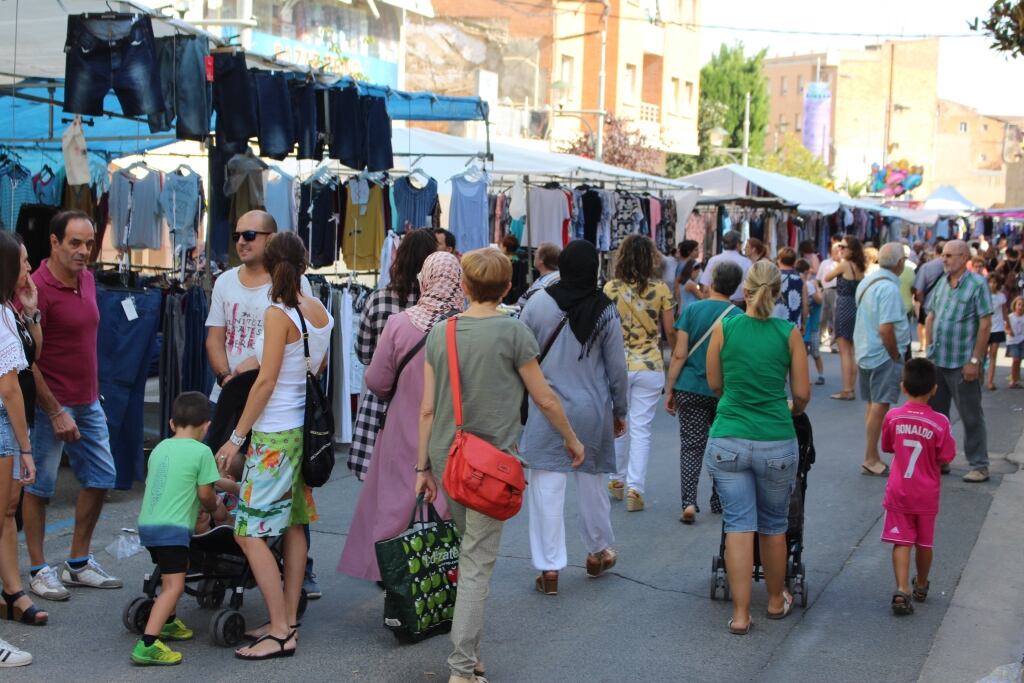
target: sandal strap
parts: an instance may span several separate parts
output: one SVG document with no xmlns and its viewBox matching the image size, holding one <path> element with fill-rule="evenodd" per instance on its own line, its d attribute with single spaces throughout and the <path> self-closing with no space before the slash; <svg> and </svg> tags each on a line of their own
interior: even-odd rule
<svg viewBox="0 0 1024 683">
<path fill-rule="evenodd" d="M 256 640 L 250 647 L 252 647 L 266 640 L 273 640 L 278 644 L 281 651 L 285 651 L 284 645 L 294 638 L 296 634 L 296 630 L 292 630 L 286 637 L 280 638 L 268 633 Z"/>
<path fill-rule="evenodd" d="M 15 602 L 21 598 L 27 595 L 24 589 L 12 594 L 9 594 L 1 590 L 0 591 L 0 595 L 6 603 L 10 606 Z"/>
</svg>

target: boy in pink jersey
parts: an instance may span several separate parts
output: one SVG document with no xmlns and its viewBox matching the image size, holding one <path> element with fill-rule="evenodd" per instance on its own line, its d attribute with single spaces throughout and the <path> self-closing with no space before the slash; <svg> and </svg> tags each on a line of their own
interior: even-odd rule
<svg viewBox="0 0 1024 683">
<path fill-rule="evenodd" d="M 933 557 L 934 531 L 936 517 L 939 509 L 941 467 L 954 459 L 956 446 L 948 418 L 930 408 L 928 401 L 937 391 L 937 372 L 932 362 L 923 358 L 908 360 L 903 369 L 901 389 L 909 398 L 903 406 L 891 409 L 885 416 L 882 431 L 882 451 L 893 454 L 883 505 L 886 511 L 881 540 L 894 544 L 893 565 L 897 586 L 890 605 L 895 615 L 913 614 L 913 600 L 925 602 L 930 584 L 928 577 Z M 909 574 L 911 547 L 915 547 L 917 575 L 913 581 L 911 596 Z"/>
</svg>

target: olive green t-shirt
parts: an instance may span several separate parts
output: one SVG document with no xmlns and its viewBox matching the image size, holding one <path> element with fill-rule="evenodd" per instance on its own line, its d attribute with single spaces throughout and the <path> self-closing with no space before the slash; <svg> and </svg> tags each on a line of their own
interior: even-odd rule
<svg viewBox="0 0 1024 683">
<path fill-rule="evenodd" d="M 457 317 L 457 342 L 464 425 L 466 431 L 486 440 L 499 449 L 518 456 L 517 445 L 521 433 L 520 410 L 524 387 L 517 370 L 539 354 L 538 342 L 525 324 L 516 319 L 501 315 L 487 318 Z M 442 475 L 455 434 L 455 425 L 446 344 L 446 322 L 440 322 L 430 331 L 426 345 L 426 361 L 434 371 L 435 380 L 433 425 L 428 446 L 428 454 L 437 477 Z"/>
<path fill-rule="evenodd" d="M 732 437 L 756 441 L 780 441 L 796 438 L 786 392 L 786 386 L 790 368 L 789 336 L 794 326 L 789 321 L 775 318 L 757 319 L 747 315 L 726 317 L 722 322 L 723 344 L 720 352 L 724 392 L 718 404 L 716 416 L 709 434 L 712 438 Z"/>
</svg>

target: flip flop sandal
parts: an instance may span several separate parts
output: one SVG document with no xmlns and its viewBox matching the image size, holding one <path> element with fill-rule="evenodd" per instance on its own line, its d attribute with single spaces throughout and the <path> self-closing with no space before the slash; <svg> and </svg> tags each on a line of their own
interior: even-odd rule
<svg viewBox="0 0 1024 683">
<path fill-rule="evenodd" d="M 914 610 L 912 602 L 912 595 L 901 591 L 896 591 L 893 595 L 891 603 L 891 608 L 894 614 L 898 616 L 912 615 Z"/>
<path fill-rule="evenodd" d="M 884 477 L 889 475 L 890 469 L 889 465 L 885 465 L 884 469 L 880 472 L 876 472 L 863 465 L 861 467 L 861 473 L 862 475 L 878 477 Z"/>
<path fill-rule="evenodd" d="M 784 601 L 784 606 L 782 611 L 778 613 L 774 613 L 769 611 L 767 613 L 767 618 L 773 620 L 780 620 L 785 618 L 790 613 L 795 600 L 792 595 L 784 591 L 783 597 Z"/>
<path fill-rule="evenodd" d="M 912 583 L 913 590 L 912 591 L 913 598 L 918 602 L 925 602 L 927 598 L 930 585 L 930 581 L 926 582 L 924 586 L 922 587 L 918 585 L 917 577 L 915 577 Z"/>
<path fill-rule="evenodd" d="M 733 619 L 728 620 L 728 627 L 730 634 L 737 635 L 748 635 L 753 625 L 753 620 L 750 620 L 745 628 L 741 629 L 733 627 Z"/>
<path fill-rule="evenodd" d="M 279 651 L 272 651 L 263 655 L 243 655 L 237 649 L 234 654 L 236 658 L 249 661 L 261 661 L 271 659 L 290 657 L 295 654 L 296 649 L 285 649 L 285 645 L 295 637 L 296 631 L 292 630 L 286 638 L 279 638 L 270 634 L 267 634 L 257 640 L 249 647 L 253 647 L 258 644 L 266 640 L 271 640 L 277 643 L 279 647 Z"/>
</svg>

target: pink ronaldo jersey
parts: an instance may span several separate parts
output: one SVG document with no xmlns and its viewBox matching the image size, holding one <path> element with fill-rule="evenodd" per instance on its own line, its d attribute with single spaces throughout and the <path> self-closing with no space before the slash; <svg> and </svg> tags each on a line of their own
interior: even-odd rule
<svg viewBox="0 0 1024 683">
<path fill-rule="evenodd" d="M 939 506 L 941 473 L 939 464 L 951 462 L 955 456 L 956 446 L 948 419 L 925 404 L 909 403 L 889 411 L 884 419 L 881 442 L 883 451 L 893 453 L 883 506 L 887 509 L 908 514 L 937 514 Z"/>
</svg>

